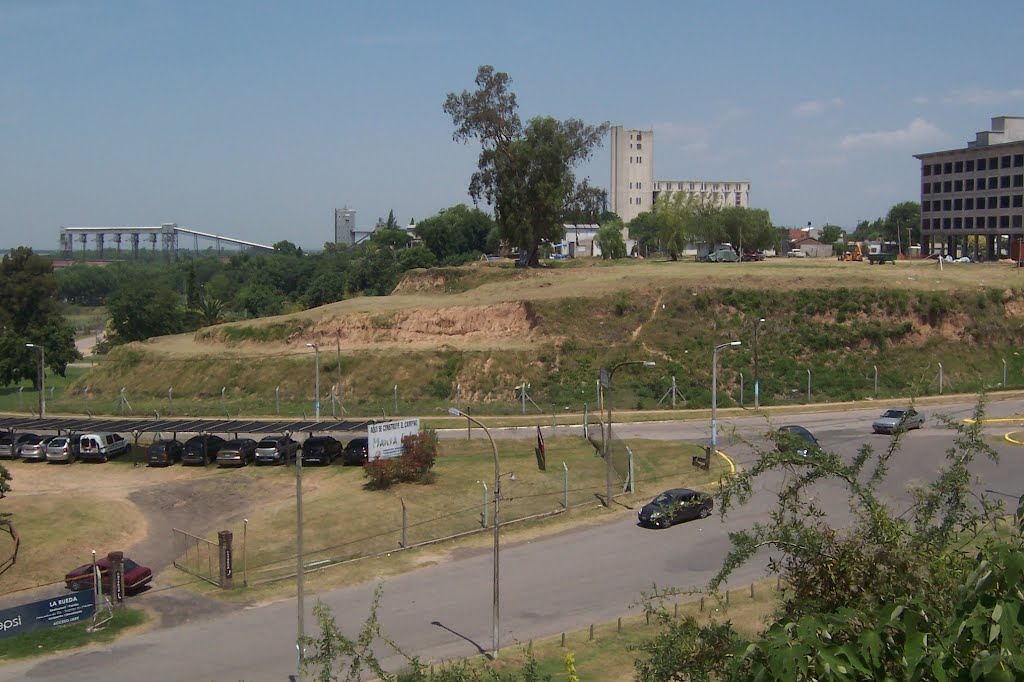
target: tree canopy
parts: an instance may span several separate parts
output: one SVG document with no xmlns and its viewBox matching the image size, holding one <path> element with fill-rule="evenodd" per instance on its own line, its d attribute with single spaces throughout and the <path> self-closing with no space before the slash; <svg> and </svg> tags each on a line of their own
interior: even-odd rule
<svg viewBox="0 0 1024 682">
<path fill-rule="evenodd" d="M 621 220 L 607 220 L 600 227 L 597 234 L 597 240 L 600 246 L 603 260 L 625 258 L 627 254 L 626 244 L 623 238 L 622 234 L 624 227 Z"/>
<path fill-rule="evenodd" d="M 576 119 L 560 121 L 550 117 L 535 117 L 524 128 L 517 112 L 518 104 L 507 73 L 495 71 L 491 65 L 479 66 L 475 81 L 476 91 L 448 94 L 442 108 L 452 119 L 455 129 L 453 140 L 463 142 L 476 138 L 481 147 L 477 170 L 470 178 L 469 192 L 475 203 L 485 201 L 492 205 L 502 239 L 519 248 L 531 266 L 539 265 L 540 244 L 544 241 L 560 241 L 564 236 L 562 221 L 567 206 L 577 202 L 586 210 L 593 198 L 592 188 L 579 189 L 572 169 L 587 158 L 602 141 L 609 124 L 590 126 Z"/>
<path fill-rule="evenodd" d="M 50 260 L 34 253 L 29 247 L 17 247 L 0 260 L 0 385 L 6 385 L 30 377 L 36 377 L 33 381 L 38 388 L 38 354 L 35 349 L 26 347 L 29 342 L 43 347 L 46 367 L 63 377 L 68 363 L 80 357 L 75 345 L 73 329 L 64 319 L 58 308 L 56 297 L 58 286 Z"/>
<path fill-rule="evenodd" d="M 492 218 L 485 212 L 477 208 L 470 208 L 464 204 L 459 204 L 441 211 L 417 224 L 415 230 L 418 237 L 423 240 L 424 246 L 431 251 L 441 264 L 450 265 L 458 264 L 477 257 L 481 254 L 494 252 L 498 249 L 496 227 Z"/>
</svg>

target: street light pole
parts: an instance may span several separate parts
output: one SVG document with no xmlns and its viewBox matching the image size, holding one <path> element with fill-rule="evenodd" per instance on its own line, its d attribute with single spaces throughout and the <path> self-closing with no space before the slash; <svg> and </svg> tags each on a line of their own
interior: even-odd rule
<svg viewBox="0 0 1024 682">
<path fill-rule="evenodd" d="M 45 353 L 43 345 L 27 343 L 25 347 L 39 349 L 39 368 L 38 372 L 39 378 L 39 415 L 40 419 L 45 419 L 45 362 L 44 357 Z"/>
<path fill-rule="evenodd" d="M 493 543 L 492 630 L 492 660 L 497 660 L 500 642 L 499 634 L 500 624 L 500 524 L 499 513 L 500 497 L 500 467 L 497 447 L 487 427 L 476 419 L 456 408 L 449 408 L 448 413 L 454 416 L 460 416 L 477 425 L 484 431 L 492 448 L 494 463 L 494 489 Z"/>
<path fill-rule="evenodd" d="M 607 405 L 607 433 L 605 439 L 606 479 L 606 506 L 610 507 L 612 496 L 612 488 L 613 474 L 611 442 L 612 436 L 612 378 L 616 370 L 626 365 L 642 365 L 646 367 L 653 367 L 657 363 L 647 360 L 645 361 L 625 361 L 614 366 L 607 372 L 607 381 L 604 387 L 606 391 L 605 401 Z"/>
<path fill-rule="evenodd" d="M 759 409 L 759 373 L 758 350 L 758 334 L 759 324 L 766 322 L 765 318 L 757 318 L 754 323 L 753 349 L 754 367 L 754 410 Z"/>
<path fill-rule="evenodd" d="M 713 376 L 712 399 L 711 436 L 711 454 L 717 451 L 717 379 L 718 353 L 724 348 L 732 346 L 741 346 L 741 341 L 734 341 L 714 346 L 713 357 Z"/>
<path fill-rule="evenodd" d="M 311 343 L 306 343 L 307 347 L 313 348 L 315 353 L 315 418 L 316 422 L 320 422 L 320 402 L 319 379 L 319 349 L 317 344 Z"/>
</svg>

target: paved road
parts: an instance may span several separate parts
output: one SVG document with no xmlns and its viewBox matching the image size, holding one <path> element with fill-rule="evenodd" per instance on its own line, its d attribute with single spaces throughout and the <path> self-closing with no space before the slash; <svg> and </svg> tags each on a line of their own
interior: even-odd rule
<svg viewBox="0 0 1024 682">
<path fill-rule="evenodd" d="M 728 546 L 727 531 L 741 528 L 762 517 L 780 480 L 767 479 L 750 505 L 723 521 L 716 517 L 658 532 L 636 527 L 634 511 L 622 509 L 617 519 L 599 527 L 575 530 L 553 537 L 502 547 L 502 642 L 506 645 L 628 615 L 641 592 L 653 586 L 700 587 L 715 572 Z M 294 670 L 295 604 L 289 600 L 126 638 L 107 647 L 0 667 L 0 680 L 216 680 L 285 681 Z M 381 613 L 382 628 L 401 645 L 424 658 L 448 658 L 472 655 L 491 646 L 491 566 L 489 550 L 467 552 L 451 561 L 386 580 Z M 951 442 L 950 434 L 931 419 L 925 429 L 908 434 L 902 455 L 893 463 L 892 483 L 884 489 L 894 502 L 906 504 L 905 484 L 932 477 Z M 826 448 L 851 457 L 863 441 L 884 447 L 887 438 L 870 435 L 867 426 L 880 409 L 799 415 L 775 423 L 801 423 L 814 431 Z M 1003 441 L 994 441 L 1003 459 L 1001 466 L 980 464 L 978 486 L 1015 494 L 1024 489 L 1024 451 Z M 353 634 L 367 611 L 374 585 L 358 585 L 321 595 L 345 630 Z M 707 425 L 691 421 L 618 426 L 617 434 L 705 442 Z M 733 432 L 719 443 L 740 462 L 750 458 L 753 450 L 741 440 L 757 443 L 766 425 L 757 416 L 723 421 L 723 430 Z M 820 488 L 821 503 L 840 518 L 847 513 L 846 496 L 833 486 Z M 1011 416 L 1024 410 L 1024 400 L 1007 400 L 990 406 L 989 416 Z M 746 566 L 735 575 L 735 585 L 742 585 L 763 575 L 763 561 Z M 930 417 L 940 411 L 959 419 L 970 414 L 970 403 L 924 410 Z M 991 429 L 997 435 L 1013 427 Z M 307 615 L 307 630 L 314 621 Z"/>
</svg>

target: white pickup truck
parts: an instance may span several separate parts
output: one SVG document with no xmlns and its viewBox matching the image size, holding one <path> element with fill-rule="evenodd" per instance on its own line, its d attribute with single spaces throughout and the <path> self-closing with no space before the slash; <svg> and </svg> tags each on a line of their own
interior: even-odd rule
<svg viewBox="0 0 1024 682">
<path fill-rule="evenodd" d="M 806 253 L 799 249 L 791 249 L 787 254 L 788 257 L 799 258 L 806 258 Z"/>
</svg>

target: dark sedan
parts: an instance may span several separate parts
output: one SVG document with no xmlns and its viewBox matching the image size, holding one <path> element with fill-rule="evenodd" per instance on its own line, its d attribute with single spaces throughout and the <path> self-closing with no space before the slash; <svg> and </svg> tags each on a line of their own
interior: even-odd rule
<svg viewBox="0 0 1024 682">
<path fill-rule="evenodd" d="M 173 439 L 171 440 L 159 440 L 154 442 L 147 448 L 146 455 L 148 465 L 153 467 L 168 466 L 181 461 L 184 446 L 180 441 Z"/>
<path fill-rule="evenodd" d="M 638 513 L 639 523 L 644 526 L 663 528 L 670 526 L 678 522 L 699 518 L 705 518 L 710 515 L 713 509 L 713 498 L 708 494 L 684 488 L 667 490 L 645 505 Z"/>
<path fill-rule="evenodd" d="M 204 466 L 215 460 L 220 449 L 226 441 L 222 437 L 210 434 L 203 434 L 192 437 L 185 442 L 181 459 L 181 464 L 192 465 L 200 465 Z"/>
<path fill-rule="evenodd" d="M 141 565 L 124 556 L 123 561 L 125 594 L 132 594 L 137 592 L 152 580 L 152 572 L 150 568 Z M 64 580 L 69 590 L 78 591 L 94 588 L 93 564 L 90 563 L 77 567 L 66 574 Z M 109 595 L 111 587 L 110 561 L 105 557 L 97 560 L 95 565 L 100 571 L 101 590 Z"/>
<path fill-rule="evenodd" d="M 248 438 L 241 438 L 227 441 L 222 445 L 217 454 L 216 461 L 219 466 L 226 466 L 241 467 L 255 461 L 257 444 L 255 440 Z"/>
<path fill-rule="evenodd" d="M 776 447 L 779 452 L 794 451 L 802 457 L 806 457 L 811 451 L 820 451 L 821 447 L 818 441 L 810 431 L 800 425 L 788 425 L 779 428 L 776 437 Z"/>
<path fill-rule="evenodd" d="M 355 438 L 348 442 L 345 448 L 343 460 L 344 465 L 362 466 L 369 461 L 368 448 L 368 438 Z"/>
<path fill-rule="evenodd" d="M 341 443 L 336 439 L 329 436 L 315 436 L 307 439 L 303 442 L 301 451 L 302 461 L 304 465 L 318 464 L 319 465 L 327 466 L 341 455 Z"/>
</svg>

